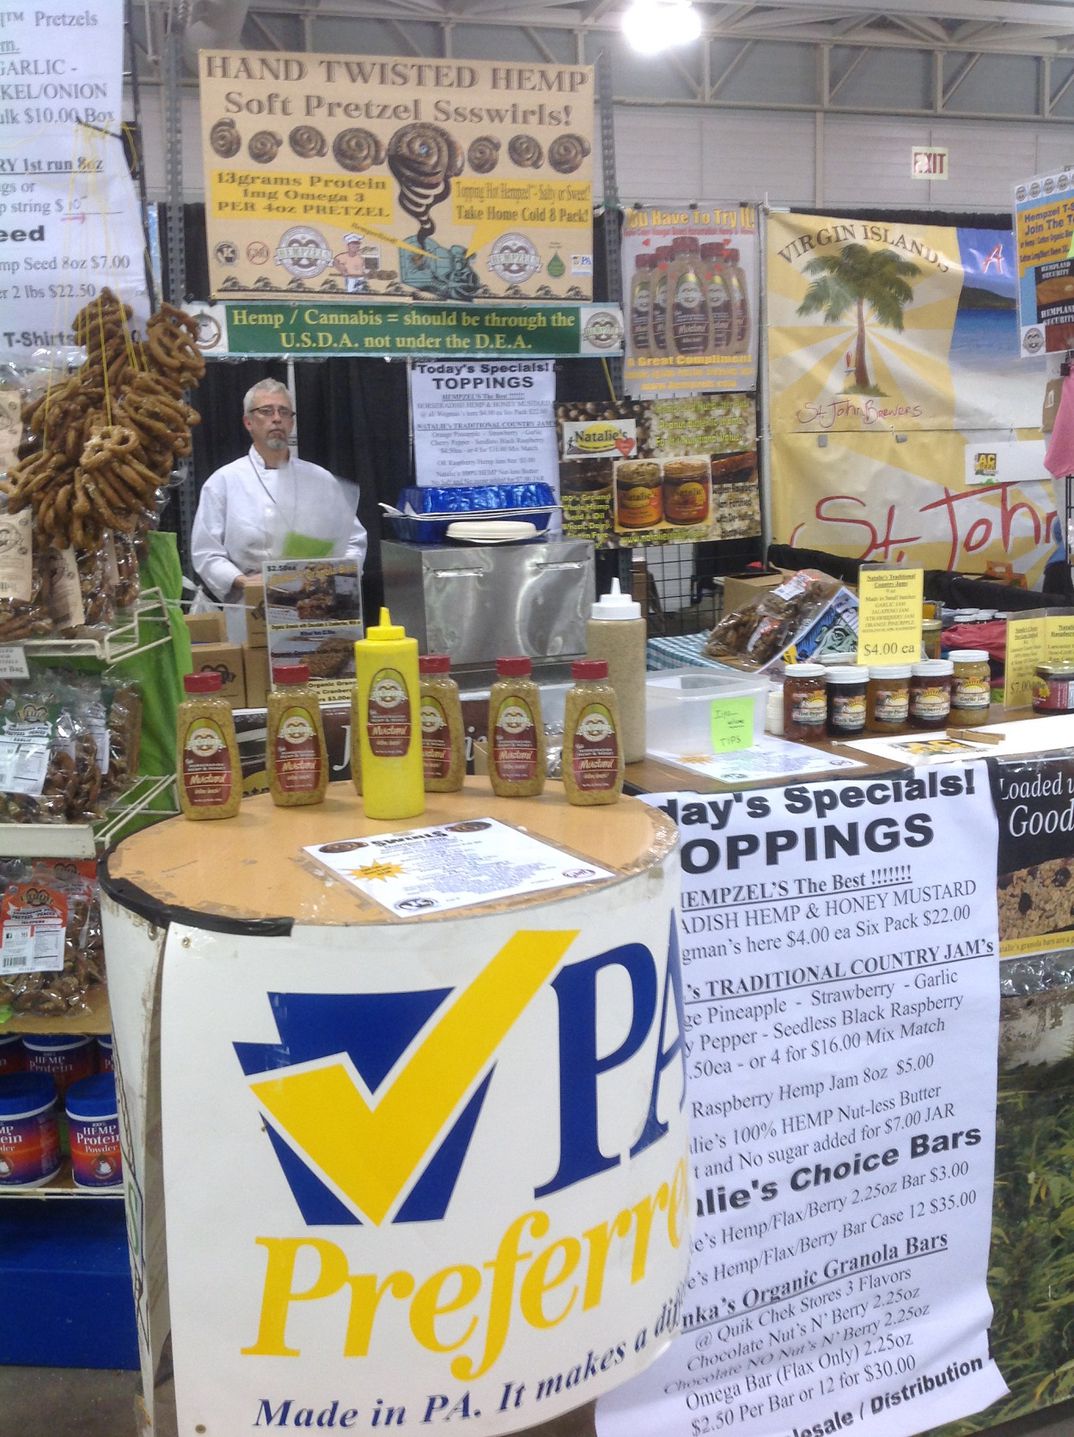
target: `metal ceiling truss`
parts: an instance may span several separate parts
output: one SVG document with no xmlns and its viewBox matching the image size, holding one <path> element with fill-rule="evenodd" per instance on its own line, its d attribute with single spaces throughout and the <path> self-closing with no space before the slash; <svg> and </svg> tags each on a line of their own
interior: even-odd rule
<svg viewBox="0 0 1074 1437">
<path fill-rule="evenodd" d="M 785 0 L 760 4 L 697 0 L 706 28 L 699 47 L 658 57 L 665 74 L 674 73 L 678 88 L 664 97 L 631 92 L 621 75 L 617 81 L 616 103 L 634 106 L 670 106 L 1069 123 L 1074 122 L 1074 96 L 1060 113 L 1074 85 L 1074 4 L 1043 4 L 1022 0 L 893 0 L 888 11 L 878 10 L 874 0 Z M 463 39 L 467 27 L 510 28 L 521 38 L 522 51 L 504 35 L 504 59 L 584 62 L 596 57 L 595 39 L 617 34 L 625 0 L 586 0 L 570 6 L 555 0 L 454 0 L 449 11 L 449 0 L 251 0 L 243 36 L 251 48 L 317 50 L 320 22 L 376 21 L 394 53 L 440 57 L 471 53 Z M 1034 104 L 1013 112 L 958 107 L 957 96 L 984 58 L 997 55 L 1031 57 L 1038 68 Z M 733 82 L 747 62 L 755 66 L 767 47 L 812 45 L 816 53 L 814 93 L 785 97 L 773 85 L 751 84 L 747 97 Z M 928 67 L 928 104 L 871 104 L 861 98 L 870 62 L 892 62 L 894 50 Z M 159 82 L 167 0 L 140 0 L 138 51 L 143 83 Z M 857 97 L 848 85 L 858 75 Z"/>
</svg>

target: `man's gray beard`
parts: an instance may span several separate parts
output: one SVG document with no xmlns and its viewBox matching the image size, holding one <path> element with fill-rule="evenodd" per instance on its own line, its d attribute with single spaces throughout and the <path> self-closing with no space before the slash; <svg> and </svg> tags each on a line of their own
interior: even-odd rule
<svg viewBox="0 0 1074 1437">
<path fill-rule="evenodd" d="M 288 449 L 288 443 L 286 439 L 270 437 L 264 441 L 267 448 L 274 451 L 284 451 Z"/>
</svg>

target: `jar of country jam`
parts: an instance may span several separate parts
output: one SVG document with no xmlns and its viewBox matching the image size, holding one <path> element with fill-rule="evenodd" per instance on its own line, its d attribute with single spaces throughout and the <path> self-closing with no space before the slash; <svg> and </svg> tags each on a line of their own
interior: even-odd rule
<svg viewBox="0 0 1074 1437">
<path fill-rule="evenodd" d="M 618 528 L 630 530 L 653 527 L 663 520 L 663 511 L 660 464 L 647 460 L 625 460 L 616 465 L 615 486 L 615 511 Z"/>
<path fill-rule="evenodd" d="M 909 713 L 911 664 L 870 666 L 867 693 L 867 726 L 870 732 L 884 734 L 898 734 L 906 731 Z"/>
<path fill-rule="evenodd" d="M 846 665 L 828 669 L 827 677 L 827 729 L 829 738 L 859 738 L 865 732 L 867 709 L 866 693 L 869 673 L 868 667 L 856 665 Z"/>
<path fill-rule="evenodd" d="M 968 727 L 986 724 L 989 719 L 990 693 L 990 670 L 987 651 L 967 649 L 952 651 L 948 656 L 954 666 L 951 705 L 951 723 Z"/>
<path fill-rule="evenodd" d="M 924 653 L 926 659 L 937 660 L 941 658 L 942 623 L 939 618 L 925 618 L 922 623 L 922 645 Z"/>
<path fill-rule="evenodd" d="M 818 663 L 786 664 L 784 671 L 783 696 L 783 736 L 790 740 L 810 742 L 824 738 L 827 719 L 827 675 L 823 666 Z"/>
<path fill-rule="evenodd" d="M 940 729 L 946 727 L 949 721 L 954 664 L 950 660 L 937 659 L 923 661 L 911 667 L 909 721 L 913 729 Z"/>
<path fill-rule="evenodd" d="M 1074 666 L 1068 664 L 1058 665 L 1040 664 L 1036 670 L 1032 704 L 1034 711 L 1047 714 L 1068 714 L 1074 711 Z"/>
<path fill-rule="evenodd" d="M 672 459 L 664 463 L 662 498 L 665 519 L 670 523 L 683 526 L 703 523 L 708 520 L 710 509 L 711 479 L 708 459 Z"/>
</svg>

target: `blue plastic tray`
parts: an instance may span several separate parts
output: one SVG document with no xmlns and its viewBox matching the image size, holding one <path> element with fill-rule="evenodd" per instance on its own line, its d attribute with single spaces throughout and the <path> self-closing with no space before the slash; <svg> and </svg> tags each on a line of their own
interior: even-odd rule
<svg viewBox="0 0 1074 1437">
<path fill-rule="evenodd" d="M 406 543 L 441 543 L 445 538 L 448 525 L 462 517 L 509 518 L 531 522 L 539 532 L 546 529 L 557 506 L 554 492 L 550 484 L 535 483 L 446 488 L 408 487 L 401 491 L 396 507 L 415 510 L 414 515 L 388 516 L 394 535 Z"/>
</svg>

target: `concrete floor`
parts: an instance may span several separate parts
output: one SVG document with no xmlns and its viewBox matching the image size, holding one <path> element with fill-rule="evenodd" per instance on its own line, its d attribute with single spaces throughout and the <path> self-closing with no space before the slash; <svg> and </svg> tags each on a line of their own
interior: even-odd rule
<svg viewBox="0 0 1074 1437">
<path fill-rule="evenodd" d="M 0 1437 L 138 1437 L 137 1405 L 140 1382 L 135 1372 L 57 1368 L 0 1367 Z M 993 1429 L 988 1437 L 1074 1437 L 1074 1402 L 1055 1407 L 1038 1418 L 1024 1418 Z M 592 1409 L 588 1406 L 518 1437 L 593 1437 Z M 160 1411 L 156 1437 L 175 1437 L 176 1432 L 170 1384 L 165 1384 L 160 1393 Z M 660 1437 L 654 1433 L 638 1437 Z"/>
</svg>

